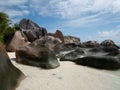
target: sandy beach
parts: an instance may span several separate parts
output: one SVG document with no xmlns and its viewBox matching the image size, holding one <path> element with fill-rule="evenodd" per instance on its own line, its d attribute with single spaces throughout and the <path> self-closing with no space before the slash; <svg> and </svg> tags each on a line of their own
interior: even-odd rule
<svg viewBox="0 0 120 90">
<path fill-rule="evenodd" d="M 36 67 L 25 65 L 19 64 L 14 61 L 15 55 L 14 53 L 8 53 L 9 57 L 10 57 L 13 64 L 23 72 L 26 76 L 26 77 L 20 84 L 16 89 L 17 90 L 120 90 L 120 70 L 115 71 L 99 70 L 83 66 L 77 65 L 72 62 L 68 61 L 60 62 L 60 67 L 59 67 L 55 69 L 46 70 Z"/>
</svg>

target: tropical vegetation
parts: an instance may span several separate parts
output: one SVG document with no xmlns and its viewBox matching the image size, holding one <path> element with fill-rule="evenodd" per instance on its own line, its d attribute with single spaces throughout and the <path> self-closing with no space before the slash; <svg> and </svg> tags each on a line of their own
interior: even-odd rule
<svg viewBox="0 0 120 90">
<path fill-rule="evenodd" d="M 4 36 L 10 33 L 14 32 L 14 31 L 19 29 L 19 25 L 18 24 L 14 24 L 12 27 L 11 24 L 12 24 L 10 19 L 9 18 L 9 17 L 6 13 L 2 12 L 0 12 L 0 42 L 4 43 Z"/>
</svg>

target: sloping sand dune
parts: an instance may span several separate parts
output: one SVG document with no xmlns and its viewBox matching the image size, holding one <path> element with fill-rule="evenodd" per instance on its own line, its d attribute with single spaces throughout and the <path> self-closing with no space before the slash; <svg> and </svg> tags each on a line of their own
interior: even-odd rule
<svg viewBox="0 0 120 90">
<path fill-rule="evenodd" d="M 26 77 L 16 89 L 17 90 L 120 90 L 120 70 L 114 71 L 99 70 L 83 66 L 77 65 L 72 62 L 67 61 L 61 62 L 60 63 L 60 67 L 59 67 L 55 69 L 46 70 L 36 67 L 35 67 L 24 65 L 19 64 L 14 61 L 13 58 L 15 58 L 15 57 L 14 53 L 8 53 L 11 59 L 12 63 L 22 71 L 26 76 Z"/>
</svg>

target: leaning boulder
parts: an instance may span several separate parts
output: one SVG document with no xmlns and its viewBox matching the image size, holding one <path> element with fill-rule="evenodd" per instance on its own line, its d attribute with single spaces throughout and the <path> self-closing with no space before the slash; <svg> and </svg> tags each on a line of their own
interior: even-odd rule
<svg viewBox="0 0 120 90">
<path fill-rule="evenodd" d="M 48 48 L 48 45 L 44 44 L 44 41 L 43 44 L 40 43 L 36 41 L 26 46 L 22 46 L 18 48 L 17 47 L 16 54 L 16 61 L 19 63 L 25 64 L 33 66 L 41 67 L 47 69 L 57 68 L 60 64 L 59 63 L 56 57 L 56 56 L 53 51 Z"/>
<path fill-rule="evenodd" d="M 16 31 L 14 34 L 8 37 L 7 36 L 6 46 L 5 47 L 7 51 L 11 52 L 15 52 L 16 48 L 18 47 L 26 44 L 30 42 L 25 42 L 25 40 L 23 36 L 22 36 L 20 31 Z"/>
<path fill-rule="evenodd" d="M 10 60 L 5 50 L 0 43 L 0 90 L 15 90 L 15 89 L 22 79 L 25 78 L 24 74 L 18 69 L 14 66 L 13 65 Z"/>
</svg>

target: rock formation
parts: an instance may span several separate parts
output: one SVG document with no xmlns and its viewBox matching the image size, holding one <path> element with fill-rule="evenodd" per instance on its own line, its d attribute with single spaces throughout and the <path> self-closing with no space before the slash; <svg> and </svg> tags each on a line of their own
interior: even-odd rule
<svg viewBox="0 0 120 90">
<path fill-rule="evenodd" d="M 34 42 L 26 46 L 22 46 L 18 48 L 17 47 L 16 54 L 16 61 L 19 63 L 30 65 L 40 67 L 47 69 L 50 69 L 55 68 L 59 66 L 59 62 L 58 62 L 57 58 L 52 50 L 50 50 L 48 46 L 50 45 L 45 44 L 45 42 L 34 41 Z"/>
<path fill-rule="evenodd" d="M 65 44 L 61 43 L 63 44 L 59 44 L 54 47 L 54 51 L 57 53 L 68 51 L 76 49 L 77 47 L 81 47 L 79 45 L 74 43 L 69 43 Z"/>
<path fill-rule="evenodd" d="M 64 36 L 62 32 L 60 30 L 56 30 L 56 32 L 54 33 L 48 33 L 48 35 L 53 36 L 60 39 L 61 40 L 63 44 L 73 43 L 78 44 L 80 44 L 80 39 L 76 37 L 72 36 Z"/>
<path fill-rule="evenodd" d="M 35 40 L 40 38 L 41 37 L 46 35 L 47 34 L 47 30 L 45 28 L 41 27 L 38 26 L 40 25 L 38 25 L 32 21 L 28 19 L 23 19 L 21 20 L 19 25 L 22 32 L 22 34 L 27 41 L 32 42 Z"/>
<path fill-rule="evenodd" d="M 16 61 L 20 63 L 36 66 L 48 69 L 55 68 L 59 66 L 59 63 L 56 57 L 56 54 L 60 59 L 62 61 L 73 61 L 77 64 L 89 66 L 101 69 L 116 69 L 120 68 L 120 56 L 119 47 L 111 40 L 107 40 L 103 41 L 100 45 L 97 41 L 91 41 L 83 42 L 81 45 L 81 42 L 79 38 L 72 36 L 64 36 L 62 32 L 60 30 L 56 30 L 56 32 L 54 33 L 48 33 L 46 29 L 42 27 L 41 27 L 32 21 L 28 19 L 22 19 L 20 22 L 19 27 L 20 25 L 20 31 L 15 32 L 15 34 L 8 35 L 9 38 L 10 36 L 10 41 L 7 42 L 6 46 L 6 50 L 9 51 L 16 51 Z M 30 42 L 30 44 L 26 44 L 26 42 Z M 5 39 L 6 41 L 8 40 L 6 39 Z"/>
<path fill-rule="evenodd" d="M 120 61 L 118 57 L 104 56 L 85 56 L 87 57 L 79 58 L 76 60 L 76 64 L 87 66 L 96 68 L 100 69 L 104 69 L 113 70 L 120 69 Z"/>
<path fill-rule="evenodd" d="M 74 50 L 72 50 L 68 52 L 64 53 L 65 52 L 61 53 L 64 54 L 59 56 L 60 57 L 60 61 L 74 61 L 79 58 L 83 56 L 84 55 L 85 55 L 84 49 L 83 51 L 82 48 L 77 48 Z"/>
<path fill-rule="evenodd" d="M 22 36 L 20 31 L 16 31 L 15 33 L 7 37 L 6 46 L 7 47 L 5 47 L 7 51 L 11 52 L 15 52 L 16 48 L 20 46 L 25 45 L 30 42 L 25 42 L 25 40 L 23 36 Z"/>
<path fill-rule="evenodd" d="M 71 36 L 64 36 L 64 38 L 65 44 L 70 43 L 80 44 L 81 43 L 79 38 Z"/>
<path fill-rule="evenodd" d="M 99 47 L 101 45 L 96 41 L 86 41 L 88 42 L 84 42 L 82 43 L 84 47 L 88 48 Z"/>
<path fill-rule="evenodd" d="M 111 70 L 120 69 L 120 55 L 119 57 L 120 53 L 119 50 L 115 48 L 99 47 L 95 47 L 93 48 L 79 48 L 69 52 L 63 55 L 60 60 L 63 61 L 67 61 L 65 60 L 69 61 L 73 61 L 77 64 L 81 65 L 88 66 L 100 69 L 107 69 Z"/>
<path fill-rule="evenodd" d="M 59 38 L 62 42 L 63 44 L 64 42 L 64 37 L 63 33 L 59 30 L 55 30 L 57 31 L 54 33 L 48 33 L 48 36 L 52 36 L 56 38 Z"/>
<path fill-rule="evenodd" d="M 32 21 L 28 19 L 22 19 L 20 22 L 19 26 L 22 31 L 27 30 L 33 30 L 31 31 L 35 30 L 39 30 L 38 31 L 42 29 L 38 26 L 40 25 L 38 25 Z"/>
<path fill-rule="evenodd" d="M 103 40 L 105 41 L 101 42 L 101 46 L 108 47 L 113 47 L 120 48 L 113 42 L 115 41 L 109 40 Z"/>
<path fill-rule="evenodd" d="M 45 45 L 49 45 L 47 46 L 51 49 L 53 49 L 58 45 L 62 43 L 62 41 L 58 38 L 51 36 L 47 36 L 49 35 L 42 37 L 41 38 L 34 41 L 34 43 L 44 44 Z"/>
<path fill-rule="evenodd" d="M 13 65 L 10 60 L 5 50 L 1 44 L 0 45 L 0 90 L 14 90 L 23 78 L 25 78 L 24 74 L 18 69 L 14 66 Z"/>
</svg>

